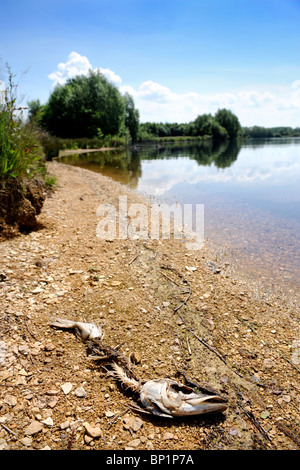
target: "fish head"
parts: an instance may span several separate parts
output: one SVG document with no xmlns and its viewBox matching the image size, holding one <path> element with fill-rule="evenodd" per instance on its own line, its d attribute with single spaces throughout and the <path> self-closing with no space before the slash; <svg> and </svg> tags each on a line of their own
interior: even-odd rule
<svg viewBox="0 0 300 470">
<path fill-rule="evenodd" d="M 197 391 L 187 386 L 169 379 L 159 379 L 146 382 L 143 386 L 141 390 L 140 396 L 142 404 L 150 411 L 154 414 L 164 417 L 187 416 L 194 416 L 222 412 L 227 409 L 227 399 L 215 394 L 205 394 Z"/>
</svg>

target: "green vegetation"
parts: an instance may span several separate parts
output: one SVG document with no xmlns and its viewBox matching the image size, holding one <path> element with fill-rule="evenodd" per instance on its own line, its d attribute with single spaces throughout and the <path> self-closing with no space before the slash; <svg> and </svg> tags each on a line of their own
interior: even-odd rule
<svg viewBox="0 0 300 470">
<path fill-rule="evenodd" d="M 28 103 L 29 109 L 29 121 L 56 138 L 74 140 L 87 139 L 94 140 L 97 144 L 102 143 L 106 145 L 114 139 L 120 138 L 123 144 L 136 139 L 139 122 L 139 112 L 135 109 L 132 97 L 128 94 L 122 96 L 118 89 L 99 72 L 90 71 L 88 76 L 78 76 L 72 79 L 68 80 L 66 84 L 57 86 L 51 94 L 48 101 L 45 105 L 41 105 L 38 99 Z"/>
<path fill-rule="evenodd" d="M 39 139 L 42 144 L 47 160 L 57 156 L 60 150 L 82 148 L 125 147 L 136 142 L 162 142 L 204 140 L 211 139 L 216 142 L 246 138 L 294 136 L 300 135 L 300 129 L 282 128 L 276 128 L 268 129 L 256 126 L 252 128 L 243 128 L 235 114 L 227 109 L 220 109 L 214 114 L 202 114 L 189 123 L 171 123 L 139 122 L 139 111 L 135 108 L 134 99 L 127 93 L 122 96 L 118 89 L 99 72 L 90 71 L 88 76 L 78 76 L 67 81 L 65 85 L 58 85 L 51 94 L 47 103 L 43 106 L 38 99 L 28 102 L 29 110 L 28 119 L 31 124 L 40 130 Z"/>
<path fill-rule="evenodd" d="M 32 230 L 38 226 L 36 217 L 41 211 L 45 197 L 45 191 L 53 187 L 55 180 L 47 174 L 44 155 L 37 130 L 31 125 L 22 121 L 22 109 L 17 105 L 16 91 L 17 87 L 14 83 L 14 77 L 9 66 L 6 66 L 6 80 L 0 90 L 0 218 L 0 238 L 5 238 L 13 236 L 21 231 Z"/>
<path fill-rule="evenodd" d="M 247 127 L 242 127 L 239 122 L 237 117 L 230 111 L 225 109 L 221 109 L 213 116 L 210 114 L 199 115 L 193 122 L 183 124 L 173 123 L 158 123 L 146 122 L 139 125 L 138 141 L 162 141 L 164 142 L 173 141 L 177 142 L 187 140 L 204 140 L 211 139 L 215 141 L 232 140 L 239 138 L 247 139 L 248 138 L 272 138 L 295 137 L 300 137 L 300 128 L 283 127 L 274 127 L 268 128 L 259 126 Z"/>
<path fill-rule="evenodd" d="M 213 116 L 210 114 L 199 115 L 193 122 L 183 124 L 173 123 L 151 123 L 149 122 L 140 124 L 138 136 L 139 141 L 155 139 L 159 138 L 168 139 L 172 138 L 178 140 L 179 138 L 194 139 L 206 139 L 210 138 L 216 140 L 236 139 L 242 134 L 242 128 L 237 117 L 229 110 L 221 109 Z"/>
<path fill-rule="evenodd" d="M 11 178 L 15 179 L 30 178 L 37 174 L 46 172 L 43 163 L 43 154 L 40 147 L 36 133 L 30 125 L 24 125 L 20 117 L 17 116 L 17 112 L 22 110 L 16 105 L 16 85 L 13 84 L 14 76 L 11 72 L 7 65 L 7 84 L 4 90 L 1 90 L 0 113 L 0 181 L 7 180 Z"/>
<path fill-rule="evenodd" d="M 248 138 L 272 138 L 293 137 L 300 137 L 300 127 L 296 128 L 286 127 L 279 127 L 267 128 L 259 126 L 255 126 L 251 127 L 243 127 L 243 137 Z"/>
</svg>

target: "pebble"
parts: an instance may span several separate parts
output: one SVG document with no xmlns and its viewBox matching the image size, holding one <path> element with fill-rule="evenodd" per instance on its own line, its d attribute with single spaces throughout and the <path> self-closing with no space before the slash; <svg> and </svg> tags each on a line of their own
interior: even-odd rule
<svg viewBox="0 0 300 470">
<path fill-rule="evenodd" d="M 76 388 L 75 393 L 76 396 L 80 398 L 83 398 L 87 396 L 87 392 L 85 390 L 81 385 L 80 387 Z"/>
<path fill-rule="evenodd" d="M 127 443 L 126 449 L 127 448 L 134 448 L 139 446 L 141 442 L 141 440 L 139 439 L 135 439 L 131 441 Z"/>
<path fill-rule="evenodd" d="M 8 394 L 7 394 L 4 399 L 4 403 L 8 404 L 8 405 L 13 407 L 16 406 L 17 402 L 17 398 L 15 396 Z"/>
<path fill-rule="evenodd" d="M 30 424 L 24 431 L 25 435 L 33 435 L 38 433 L 43 429 L 43 425 L 38 421 L 33 420 Z"/>
<path fill-rule="evenodd" d="M 66 421 L 60 424 L 60 428 L 61 430 L 65 430 L 65 429 L 69 428 L 70 424 L 70 422 L 68 421 Z"/>
<path fill-rule="evenodd" d="M 72 389 L 73 386 L 72 383 L 68 382 L 62 385 L 61 386 L 62 389 L 65 395 L 69 394 Z"/>
<path fill-rule="evenodd" d="M 32 294 L 36 294 L 44 292 L 42 291 L 44 290 L 40 287 L 36 287 L 35 289 L 31 291 Z"/>
<path fill-rule="evenodd" d="M 128 429 L 133 431 L 136 432 L 143 426 L 143 421 L 139 418 L 129 417 L 125 417 L 123 420 L 123 424 L 125 429 Z"/>
<path fill-rule="evenodd" d="M 174 439 L 174 434 L 170 432 L 165 432 L 164 436 L 163 437 L 164 440 L 167 440 Z"/>
<path fill-rule="evenodd" d="M 50 417 L 46 418 L 46 419 L 42 421 L 42 423 L 50 427 L 53 426 L 54 422 L 53 424 L 53 419 Z"/>
<path fill-rule="evenodd" d="M 86 422 L 82 424 L 86 430 L 86 433 L 92 438 L 98 438 L 102 436 L 102 431 L 99 426 L 93 426 Z"/>
<path fill-rule="evenodd" d="M 85 435 L 84 438 L 85 443 L 89 445 L 93 440 L 93 438 L 88 435 Z"/>
<path fill-rule="evenodd" d="M 33 441 L 34 440 L 30 437 L 26 437 L 20 440 L 20 441 L 24 446 L 29 447 L 30 447 Z"/>
</svg>

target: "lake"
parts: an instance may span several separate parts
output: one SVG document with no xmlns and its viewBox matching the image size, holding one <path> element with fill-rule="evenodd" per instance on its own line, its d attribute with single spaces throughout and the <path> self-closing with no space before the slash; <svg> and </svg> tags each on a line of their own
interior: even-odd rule
<svg viewBox="0 0 300 470">
<path fill-rule="evenodd" d="M 109 177 L 160 202 L 186 204 L 204 204 L 205 218 L 205 238 L 215 251 L 215 262 L 229 262 L 246 280 L 254 279 L 270 289 L 283 289 L 290 297 L 299 292 L 300 278 L 300 139 L 294 138 L 281 139 L 251 140 L 242 143 L 224 143 L 215 146 L 210 142 L 203 143 L 175 144 L 163 146 L 155 145 L 139 147 L 121 152 L 108 152 L 90 153 L 60 157 L 61 161 L 93 170 Z"/>
</svg>

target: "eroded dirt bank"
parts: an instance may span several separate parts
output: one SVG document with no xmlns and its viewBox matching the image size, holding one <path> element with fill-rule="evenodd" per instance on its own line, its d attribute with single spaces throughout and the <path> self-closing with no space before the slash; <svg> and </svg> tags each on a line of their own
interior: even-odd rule
<svg viewBox="0 0 300 470">
<path fill-rule="evenodd" d="M 179 240 L 102 240 L 96 237 L 97 218 L 96 211 L 100 203 L 111 203 L 117 207 L 119 194 L 128 196 L 128 203 L 142 201 L 141 197 L 101 175 L 51 161 L 47 169 L 58 178 L 57 190 L 46 201 L 39 218 L 42 229 L 1 243 L 0 294 L 1 309 L 0 320 L 0 449 L 114 449 L 181 450 L 214 449 L 235 450 L 263 449 L 296 450 L 300 447 L 299 424 L 299 379 L 300 359 L 299 310 L 294 299 L 283 299 L 275 293 L 272 297 L 235 278 L 230 265 L 215 266 L 212 253 L 207 249 L 189 252 Z M 49 326 L 52 316 L 77 320 L 92 321 L 103 324 L 106 344 L 116 347 L 126 356 L 133 352 L 136 375 L 141 379 L 186 375 L 189 379 L 214 388 L 228 399 L 228 409 L 221 415 L 193 418 L 164 419 L 140 413 L 128 408 L 133 398 L 117 385 L 98 364 L 88 358 L 86 347 L 72 332 L 55 329 Z"/>
</svg>

